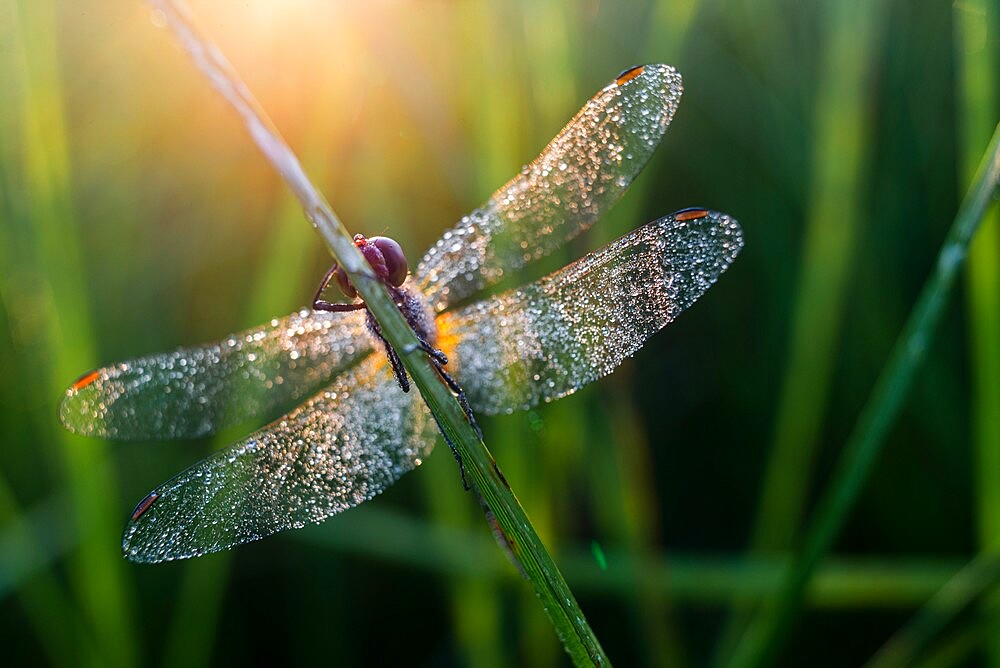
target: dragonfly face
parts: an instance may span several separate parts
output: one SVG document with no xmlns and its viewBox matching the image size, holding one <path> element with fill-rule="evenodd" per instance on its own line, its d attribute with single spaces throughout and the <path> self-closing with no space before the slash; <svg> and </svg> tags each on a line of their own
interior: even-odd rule
<svg viewBox="0 0 1000 668">
<path fill-rule="evenodd" d="M 378 238 L 366 240 L 381 256 L 388 284 L 417 300 L 432 343 L 445 352 L 473 410 L 481 414 L 507 413 L 564 396 L 607 374 L 708 289 L 734 259 L 743 244 L 739 225 L 729 216 L 706 209 L 686 209 L 644 225 L 619 240 L 534 283 L 478 301 L 469 299 L 507 274 L 547 254 L 590 226 L 620 197 L 655 149 L 674 113 L 682 90 L 680 75 L 664 64 L 629 69 L 596 94 L 528 166 L 436 242 L 409 277 Z M 111 365 L 85 375 L 67 390 L 59 414 L 72 431 L 112 439 L 190 438 L 203 436 L 289 405 L 300 404 L 283 417 L 200 462 L 159 487 L 137 506 L 123 534 L 123 552 L 132 561 L 151 562 L 197 556 L 322 520 L 373 497 L 426 458 L 438 438 L 434 422 L 418 394 L 401 392 L 359 310 L 332 313 L 306 309 L 216 342 Z M 350 298 L 353 288 L 345 275 L 336 282 Z"/>
<path fill-rule="evenodd" d="M 408 274 L 408 265 L 402 248 L 395 240 L 385 237 L 373 237 L 369 239 L 360 233 L 354 236 L 354 244 L 361 252 L 377 277 L 386 282 L 389 286 L 398 287 L 403 284 Z M 334 265 L 332 272 L 338 286 L 345 296 L 352 299 L 357 296 L 357 292 L 344 270 Z"/>
</svg>

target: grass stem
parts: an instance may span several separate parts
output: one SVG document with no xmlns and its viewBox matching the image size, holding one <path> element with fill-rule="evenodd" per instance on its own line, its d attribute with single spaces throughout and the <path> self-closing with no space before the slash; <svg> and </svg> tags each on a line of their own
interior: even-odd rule
<svg viewBox="0 0 1000 668">
<path fill-rule="evenodd" d="M 1000 126 L 998 124 L 974 181 L 959 210 L 939 253 L 934 270 L 924 287 L 843 450 L 804 535 L 802 546 L 777 595 L 767 603 L 741 638 L 730 666 L 768 665 L 774 662 L 800 608 L 805 591 L 820 561 L 832 545 L 869 476 L 881 451 L 885 436 L 899 412 L 925 357 L 958 273 L 964 262 L 970 242 L 994 197 L 1000 177 Z"/>
<path fill-rule="evenodd" d="M 998 557 L 1000 548 L 1000 413 L 997 409 L 1000 404 L 1000 211 L 995 210 L 984 219 L 975 241 L 970 246 L 966 277 L 970 355 L 971 395 L 970 400 L 974 469 L 978 472 L 976 482 L 976 508 L 980 548 Z M 997 114 L 1000 101 L 996 39 L 983 41 L 983 35 L 995 35 L 1000 25 L 1000 12 L 992 0 L 968 0 L 954 5 L 955 55 L 958 77 L 955 97 L 958 109 L 957 129 L 960 160 L 959 178 L 966 182 L 974 173 L 978 149 L 988 134 Z M 986 643 L 987 665 L 1000 668 L 1000 626 L 996 626 Z M 983 600 L 983 615 L 997 620 L 1000 610 L 1000 593 Z"/>
<path fill-rule="evenodd" d="M 995 551 L 984 551 L 963 568 L 933 595 L 909 623 L 894 635 L 878 652 L 867 665 L 867 668 L 893 668 L 913 665 L 933 638 L 944 629 L 946 625 L 973 603 L 993 590 L 1000 581 L 1000 558 Z"/>
</svg>

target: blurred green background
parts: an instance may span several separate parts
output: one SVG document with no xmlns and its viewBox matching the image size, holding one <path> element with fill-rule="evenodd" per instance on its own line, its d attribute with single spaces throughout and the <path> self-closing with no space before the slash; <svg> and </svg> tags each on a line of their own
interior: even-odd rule
<svg viewBox="0 0 1000 668">
<path fill-rule="evenodd" d="M 936 255 L 1000 113 L 1000 20 L 995 2 L 819 2 L 720 0 L 669 2 L 296 2 L 192 2 L 193 9 L 256 94 L 350 230 L 397 237 L 415 263 L 424 248 L 534 156 L 590 96 L 627 65 L 668 61 L 683 73 L 686 93 L 662 146 L 618 208 L 547 266 L 556 267 L 668 211 L 699 204 L 730 213 L 743 224 L 747 247 L 715 288 L 611 377 L 537 411 L 481 420 L 490 447 L 560 566 L 610 657 L 620 665 L 725 665 L 746 612 L 771 591 Z M 121 559 L 118 536 L 131 508 L 147 491 L 238 434 L 201 442 L 113 444 L 71 436 L 55 419 L 61 392 L 79 374 L 102 363 L 214 339 L 304 306 L 330 258 L 286 189 L 252 145 L 238 122 L 141 2 L 0 1 L 0 639 L 4 663 L 69 665 L 354 664 L 462 666 L 555 665 L 569 663 L 536 600 L 493 543 L 474 497 L 464 492 L 445 448 L 373 502 L 319 525 L 190 562 L 138 567 Z M 1000 235 L 995 212 L 981 233 L 919 379 L 836 548 L 819 569 L 796 627 L 785 640 L 782 665 L 845 666 L 866 662 L 966 563 L 1000 544 Z M 1000 602 L 994 569 L 972 583 L 974 603 L 916 638 L 915 656 L 927 665 L 1000 665 Z"/>
</svg>

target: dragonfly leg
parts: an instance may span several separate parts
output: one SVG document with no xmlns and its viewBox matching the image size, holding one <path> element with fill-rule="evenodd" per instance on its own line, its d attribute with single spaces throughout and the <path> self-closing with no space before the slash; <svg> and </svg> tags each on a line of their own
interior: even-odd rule
<svg viewBox="0 0 1000 668">
<path fill-rule="evenodd" d="M 464 391 L 455 379 L 444 370 L 443 366 L 448 363 L 448 358 L 444 352 L 434 347 L 421 336 L 416 335 L 418 343 L 416 348 L 426 353 L 435 369 L 441 378 L 458 399 L 467 419 L 476 431 L 478 437 L 483 441 L 483 434 L 475 418 Z"/>
<path fill-rule="evenodd" d="M 467 419 L 474 429 L 479 439 L 483 441 L 483 434 L 475 418 L 464 391 L 454 378 L 444 370 L 443 365 L 447 363 L 447 356 L 441 351 L 431 346 L 428 342 L 418 335 L 418 344 L 412 350 L 419 349 L 426 353 L 432 365 L 442 380 L 457 397 Z M 464 490 L 468 492 L 470 488 L 466 479 L 464 464 L 458 450 L 442 428 L 440 423 L 435 416 L 438 427 L 459 465 Z"/>
<path fill-rule="evenodd" d="M 385 339 L 380 336 L 385 346 L 387 355 L 395 377 L 403 392 L 408 392 L 410 388 L 408 377 L 401 360 L 392 346 Z"/>
<path fill-rule="evenodd" d="M 329 312 L 346 312 L 358 310 L 365 308 L 364 302 L 346 304 L 334 303 L 321 299 L 322 294 L 327 288 L 330 282 L 338 269 L 338 265 L 334 263 L 326 273 L 314 295 L 312 302 L 312 306 L 313 310 Z"/>
<path fill-rule="evenodd" d="M 443 369 L 443 365 L 434 354 L 428 353 L 432 364 L 441 378 L 449 388 L 456 396 L 468 420 L 474 429 L 479 439 L 483 441 L 483 434 L 475 418 L 464 391 L 455 379 Z M 439 351 L 435 351 L 443 357 L 445 355 Z"/>
<path fill-rule="evenodd" d="M 464 491 L 468 492 L 471 489 L 467 481 L 464 464 L 462 459 L 456 447 L 444 430 L 436 416 L 432 411 L 432 415 L 437 425 L 439 430 L 450 449 L 459 466 L 460 470 L 461 479 Z"/>
<path fill-rule="evenodd" d="M 416 340 L 420 342 L 420 348 L 439 364 L 448 364 L 448 356 L 444 354 L 444 351 L 439 350 L 418 336 Z M 451 382 L 447 385 L 451 388 Z M 437 371 L 442 371 L 439 367 Z"/>
<path fill-rule="evenodd" d="M 380 326 L 369 310 L 367 316 L 366 323 L 370 332 L 381 341 L 385 350 L 394 375 L 400 387 L 404 392 L 408 392 L 410 387 L 408 377 L 399 355 L 390 343 L 383 336 Z"/>
<path fill-rule="evenodd" d="M 324 300 L 316 299 L 312 305 L 312 309 L 317 311 L 332 312 L 347 312 L 360 310 L 365 308 L 364 302 L 346 304 L 329 302 Z"/>
<path fill-rule="evenodd" d="M 335 262 L 328 270 L 324 276 L 314 296 L 313 301 L 315 303 L 319 301 L 322 294 L 325 291 L 337 270 L 338 266 Z"/>
<path fill-rule="evenodd" d="M 416 336 L 418 343 L 409 345 L 405 348 L 404 353 L 409 353 L 415 350 L 421 350 L 442 365 L 448 364 L 448 358 L 444 352 L 435 348 L 424 339 L 417 334 Z"/>
</svg>

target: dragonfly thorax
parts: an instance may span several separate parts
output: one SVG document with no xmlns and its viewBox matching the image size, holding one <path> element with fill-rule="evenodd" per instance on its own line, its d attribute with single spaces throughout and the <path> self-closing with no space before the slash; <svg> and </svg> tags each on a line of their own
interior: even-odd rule
<svg viewBox="0 0 1000 668">
<path fill-rule="evenodd" d="M 397 306 L 415 333 L 425 341 L 432 345 L 437 343 L 437 329 L 433 315 L 422 296 L 409 286 L 390 289 Z M 368 325 L 370 330 L 381 331 L 369 310 L 368 315 Z"/>
</svg>

